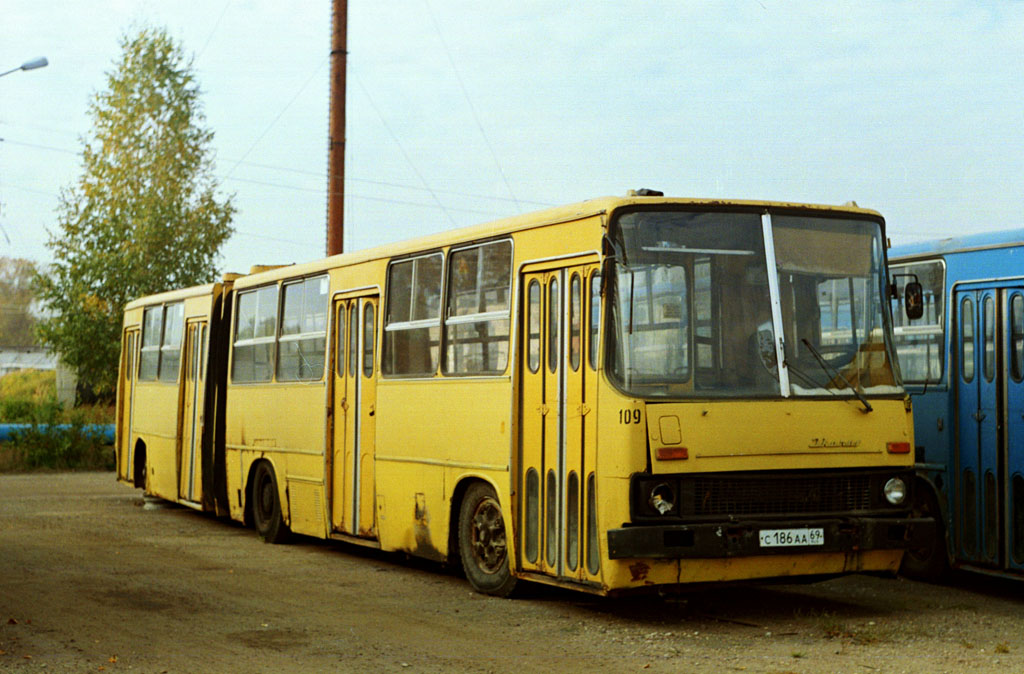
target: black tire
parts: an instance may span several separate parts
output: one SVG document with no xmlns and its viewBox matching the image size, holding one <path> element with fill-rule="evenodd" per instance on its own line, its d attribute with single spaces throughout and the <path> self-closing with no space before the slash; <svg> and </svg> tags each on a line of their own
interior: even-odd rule
<svg viewBox="0 0 1024 674">
<path fill-rule="evenodd" d="M 489 485 L 477 481 L 468 488 L 461 502 L 458 530 L 458 546 L 464 572 L 472 587 L 480 593 L 503 597 L 510 595 L 515 588 L 516 580 L 509 571 L 509 565 L 506 530 L 499 502 L 494 491 Z"/>
<path fill-rule="evenodd" d="M 283 520 L 276 479 L 273 469 L 267 461 L 261 461 L 257 466 L 254 473 L 251 493 L 252 497 L 251 509 L 254 527 L 264 542 L 271 543 L 282 543 L 288 538 L 289 530 Z"/>
<path fill-rule="evenodd" d="M 935 534 L 925 546 L 907 550 L 902 561 L 900 572 L 905 576 L 930 582 L 939 582 L 949 571 L 942 512 L 932 490 L 928 484 L 919 481 L 915 486 L 915 501 L 912 513 L 912 517 L 933 517 L 936 523 Z"/>
</svg>

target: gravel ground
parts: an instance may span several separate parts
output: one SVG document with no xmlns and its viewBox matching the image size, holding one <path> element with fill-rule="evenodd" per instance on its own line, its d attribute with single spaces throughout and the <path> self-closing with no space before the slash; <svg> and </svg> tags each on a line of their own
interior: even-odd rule
<svg viewBox="0 0 1024 674">
<path fill-rule="evenodd" d="M 594 672 L 1024 672 L 1024 583 L 959 575 L 943 586 L 900 579 L 854 576 L 809 585 L 761 585 L 706 588 L 675 596 L 612 600 L 530 585 L 519 599 L 501 600 L 473 593 L 464 580 L 433 565 L 333 543 L 303 539 L 281 546 L 264 545 L 251 530 L 182 508 L 144 506 L 139 492 L 117 484 L 110 473 L 72 474 L 0 475 L 0 671 L 91 672 L 357 671 L 458 672 L 583 671 Z"/>
</svg>

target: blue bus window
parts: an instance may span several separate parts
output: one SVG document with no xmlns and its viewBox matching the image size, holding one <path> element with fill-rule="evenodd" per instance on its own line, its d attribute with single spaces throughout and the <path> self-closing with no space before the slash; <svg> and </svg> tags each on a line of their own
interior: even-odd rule
<svg viewBox="0 0 1024 674">
<path fill-rule="evenodd" d="M 973 382 L 974 374 L 974 319 L 973 302 L 971 298 L 966 297 L 961 301 L 960 322 L 961 346 L 960 351 L 961 369 L 962 379 L 966 382 Z"/>
<path fill-rule="evenodd" d="M 1012 296 L 1010 307 L 1011 341 L 1011 375 L 1014 381 L 1018 383 L 1024 381 L 1024 295 L 1017 293 Z"/>
<path fill-rule="evenodd" d="M 995 376 L 995 357 L 996 353 L 995 342 L 995 304 L 993 296 L 989 295 L 985 297 L 983 313 L 985 346 L 984 349 L 984 374 L 986 382 L 992 382 Z"/>
</svg>

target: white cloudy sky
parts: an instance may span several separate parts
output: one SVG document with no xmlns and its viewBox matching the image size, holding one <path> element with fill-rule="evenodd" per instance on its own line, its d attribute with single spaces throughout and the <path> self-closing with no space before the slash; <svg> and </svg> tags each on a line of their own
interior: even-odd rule
<svg viewBox="0 0 1024 674">
<path fill-rule="evenodd" d="M 346 250 L 352 250 L 543 207 L 650 186 L 675 196 L 752 198 L 838 203 L 852 200 L 885 214 L 893 243 L 1024 226 L 1024 2 L 752 0 L 594 0 L 572 3 L 531 0 L 349 0 Z M 237 232 L 223 251 L 222 269 L 245 270 L 252 264 L 302 261 L 324 256 L 325 234 L 330 2 L 263 0 L 4 0 L 0 30 L 0 72 L 42 54 L 51 61 L 47 69 L 13 73 L 0 80 L 0 254 L 47 261 L 47 229 L 54 229 L 57 193 L 79 176 L 79 137 L 89 132 L 88 102 L 118 55 L 118 36 L 141 23 L 166 27 L 194 57 L 209 127 L 215 132 L 216 170 L 224 192 L 235 194 Z"/>
</svg>

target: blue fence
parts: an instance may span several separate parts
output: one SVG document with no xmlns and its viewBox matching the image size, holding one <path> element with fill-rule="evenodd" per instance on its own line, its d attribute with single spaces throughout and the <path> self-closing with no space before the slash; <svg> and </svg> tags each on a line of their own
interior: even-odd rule
<svg viewBox="0 0 1024 674">
<path fill-rule="evenodd" d="M 98 435 L 104 440 L 106 444 L 113 444 L 115 437 L 115 426 L 112 424 L 91 424 L 81 426 L 83 431 L 92 434 Z M 0 424 L 0 442 L 11 440 L 13 436 L 22 431 L 33 428 L 31 424 L 19 423 L 21 424 Z M 68 430 L 72 428 L 72 424 L 58 424 L 53 426 L 43 425 L 39 425 L 38 428 L 43 431 L 47 430 L 51 428 L 58 430 Z"/>
</svg>

